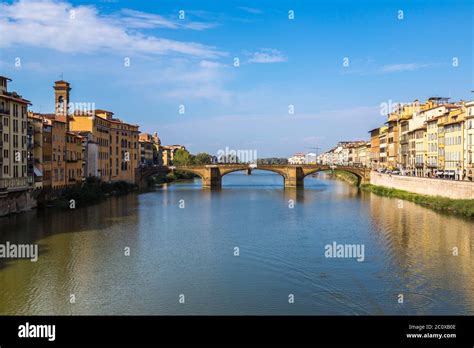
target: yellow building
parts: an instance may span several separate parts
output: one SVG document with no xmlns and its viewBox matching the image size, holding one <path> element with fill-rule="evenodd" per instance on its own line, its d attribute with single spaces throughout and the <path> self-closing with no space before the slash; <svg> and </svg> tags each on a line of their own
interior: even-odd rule
<svg viewBox="0 0 474 348">
<path fill-rule="evenodd" d="M 27 109 L 30 102 L 15 92 L 8 92 L 8 82 L 12 80 L 6 77 L 0 76 L 0 176 L 0 192 L 26 190 L 28 187 L 27 154 L 28 150 L 27 145 Z"/>
<path fill-rule="evenodd" d="M 445 163 L 445 171 L 448 171 L 450 177 L 456 179 L 460 179 L 463 177 L 464 169 L 464 136 L 465 114 L 465 110 L 462 108 L 459 108 L 450 110 L 447 121 L 444 125 L 444 147 L 445 151 L 444 155 Z"/>
<path fill-rule="evenodd" d="M 387 151 L 387 141 L 388 127 L 384 126 L 380 128 L 379 135 L 379 167 L 382 168 L 387 168 L 388 166 Z"/>
<path fill-rule="evenodd" d="M 426 129 L 427 127 L 426 138 L 427 147 L 426 150 L 426 164 L 427 174 L 433 175 L 438 168 L 438 121 L 437 116 L 426 121 Z"/>
<path fill-rule="evenodd" d="M 414 148 L 414 161 L 411 165 L 414 169 L 413 174 L 416 176 L 424 176 L 425 171 L 426 167 L 427 157 L 427 129 L 426 124 L 410 132 L 412 135 L 411 139 L 413 145 L 410 147 Z"/>
<path fill-rule="evenodd" d="M 389 114 L 387 123 L 387 143 L 386 152 L 387 164 L 388 168 L 393 169 L 398 167 L 399 142 L 399 128 L 398 121 L 399 115 L 397 112 Z"/>
<path fill-rule="evenodd" d="M 413 118 L 420 110 L 420 104 L 418 100 L 415 100 L 413 103 L 400 106 L 399 110 L 398 123 L 399 131 L 398 129 L 399 140 L 398 157 L 397 164 L 404 169 L 409 168 L 409 157 L 410 152 L 409 143 L 409 136 L 410 126 L 415 126 L 416 122 L 417 121 L 413 122 Z"/>
<path fill-rule="evenodd" d="M 444 173 L 445 166 L 445 133 L 444 126 L 448 120 L 448 118 L 449 112 L 447 112 L 441 116 L 437 117 L 438 139 L 438 165 L 437 165 L 439 172 L 439 176 L 442 170 Z"/>
<path fill-rule="evenodd" d="M 162 156 L 162 162 L 164 166 L 167 166 L 172 165 L 173 159 L 175 154 L 178 149 L 186 150 L 185 146 L 181 145 L 164 145 L 166 146 L 161 146 Z"/>
<path fill-rule="evenodd" d="M 113 113 L 109 113 L 109 117 L 111 129 L 111 161 L 110 159 L 111 174 L 110 181 L 125 181 L 131 183 L 135 183 L 135 172 L 138 167 L 139 159 L 139 127 L 140 126 L 126 123 L 118 119 L 112 117 Z"/>
<path fill-rule="evenodd" d="M 474 101 L 470 101 L 465 104 L 466 109 L 465 122 L 465 127 L 464 125 L 465 133 L 465 148 L 464 152 L 465 156 L 465 161 L 466 179 L 470 181 L 474 181 Z"/>
</svg>

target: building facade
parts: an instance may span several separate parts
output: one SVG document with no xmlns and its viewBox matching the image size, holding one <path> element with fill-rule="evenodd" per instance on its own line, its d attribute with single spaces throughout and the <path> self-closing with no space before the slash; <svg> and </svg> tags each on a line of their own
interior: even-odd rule
<svg viewBox="0 0 474 348">
<path fill-rule="evenodd" d="M 4 192 L 8 191 L 27 190 L 30 182 L 28 178 L 28 153 L 27 138 L 28 134 L 27 117 L 28 106 L 30 102 L 17 93 L 8 91 L 8 84 L 12 80 L 6 77 L 0 76 L 0 180 L 0 191 Z"/>
</svg>

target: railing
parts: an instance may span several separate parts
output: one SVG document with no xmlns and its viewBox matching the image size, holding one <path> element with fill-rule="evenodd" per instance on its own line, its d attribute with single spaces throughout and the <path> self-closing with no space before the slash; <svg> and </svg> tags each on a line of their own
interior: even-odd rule
<svg viewBox="0 0 474 348">
<path fill-rule="evenodd" d="M 26 188 L 28 185 L 28 177 L 24 177 L 22 178 L 6 178 L 0 179 L 0 189 L 9 189 L 22 188 Z"/>
<path fill-rule="evenodd" d="M 0 114 L 3 114 L 10 115 L 10 108 L 2 107 L 4 108 L 0 107 Z"/>
</svg>

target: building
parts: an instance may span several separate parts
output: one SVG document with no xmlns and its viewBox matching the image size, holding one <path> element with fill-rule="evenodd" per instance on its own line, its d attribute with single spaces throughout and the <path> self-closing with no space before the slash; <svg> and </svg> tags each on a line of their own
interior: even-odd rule
<svg viewBox="0 0 474 348">
<path fill-rule="evenodd" d="M 380 132 L 381 128 L 376 128 L 369 131 L 370 135 L 370 152 L 369 159 L 370 167 L 374 169 L 375 169 L 379 168 L 380 156 Z"/>
<path fill-rule="evenodd" d="M 106 182 L 125 181 L 131 183 L 135 182 L 135 171 L 138 167 L 139 157 L 138 138 L 139 134 L 138 125 L 134 125 L 126 123 L 114 117 L 112 112 L 104 110 L 97 109 L 87 113 L 77 113 L 73 115 L 69 123 L 70 130 L 76 132 L 85 137 L 86 154 L 88 168 L 84 171 L 87 176 L 95 176 Z"/>
<path fill-rule="evenodd" d="M 355 153 L 353 165 L 357 166 L 368 167 L 370 164 L 371 147 L 371 143 L 369 142 L 362 142 L 355 147 Z"/>
<path fill-rule="evenodd" d="M 314 153 L 309 153 L 305 155 L 305 164 L 316 164 L 317 160 L 317 155 Z"/>
<path fill-rule="evenodd" d="M 93 140 L 93 136 L 91 132 L 78 132 L 82 137 L 83 159 L 84 159 L 83 164 L 83 169 L 84 177 L 87 178 L 93 177 L 98 178 L 99 176 L 99 150 L 98 143 Z"/>
<path fill-rule="evenodd" d="M 187 151 L 184 145 L 166 145 L 165 146 L 161 146 L 162 160 L 162 165 L 167 166 L 172 165 L 173 159 L 176 152 L 179 149 L 186 151 Z"/>
<path fill-rule="evenodd" d="M 109 180 L 113 182 L 118 181 L 125 181 L 129 183 L 135 183 L 135 172 L 138 167 L 139 159 L 139 126 L 135 124 L 129 124 L 117 118 L 113 118 L 113 113 L 108 113 L 106 117 L 109 117 L 111 128 L 111 147 L 110 176 Z"/>
<path fill-rule="evenodd" d="M 141 166 L 147 166 L 156 165 L 160 166 L 163 165 L 163 149 L 161 146 L 161 142 L 156 132 L 152 135 L 147 133 L 142 133 L 139 135 L 140 155 L 140 160 L 139 162 Z M 170 157 L 169 161 L 171 161 L 171 158 L 174 154 L 171 149 L 168 154 Z"/>
<path fill-rule="evenodd" d="M 154 146 L 152 138 L 150 134 L 146 133 L 141 133 L 139 136 L 140 158 L 139 162 L 140 166 L 153 166 L 154 162 Z"/>
<path fill-rule="evenodd" d="M 83 164 L 83 136 L 76 132 L 68 131 L 66 133 L 66 151 L 65 155 L 66 169 L 66 185 L 71 185 L 78 184 L 82 183 L 84 179 Z"/>
<path fill-rule="evenodd" d="M 31 126 L 33 131 L 32 142 L 33 144 L 31 154 L 33 165 L 33 188 L 38 189 L 43 188 L 43 158 L 44 134 L 43 136 L 44 125 L 43 118 L 40 116 L 31 112 L 28 112 L 28 120 L 29 126 Z"/>
<path fill-rule="evenodd" d="M 43 131 L 42 154 L 43 159 L 42 164 L 43 174 L 42 183 L 43 188 L 52 188 L 52 154 L 53 150 L 52 141 L 52 121 L 49 119 L 41 117 L 43 122 Z"/>
<path fill-rule="evenodd" d="M 444 162 L 445 176 L 448 170 L 448 176 L 458 180 L 462 179 L 464 175 L 464 136 L 465 114 L 465 110 L 462 108 L 450 109 L 447 121 L 444 125 Z"/>
<path fill-rule="evenodd" d="M 388 126 L 384 126 L 380 128 L 379 137 L 379 168 L 387 168 L 388 166 L 387 148 L 388 130 Z"/>
<path fill-rule="evenodd" d="M 474 101 L 470 101 L 465 104 L 466 109 L 464 130 L 465 129 L 464 141 L 465 147 L 464 151 L 465 157 L 465 163 L 464 165 L 466 173 L 466 179 L 470 181 L 474 181 Z"/>
<path fill-rule="evenodd" d="M 389 113 L 388 120 L 386 123 L 387 127 L 386 138 L 386 155 L 387 167 L 391 169 L 398 167 L 399 142 L 399 131 L 398 120 L 399 116 L 398 111 L 390 114 Z"/>
<path fill-rule="evenodd" d="M 51 187 L 54 189 L 66 188 L 66 163 L 65 159 L 66 147 L 66 140 L 67 122 L 65 116 L 53 115 L 45 115 L 51 122 L 52 126 L 51 139 L 52 137 L 51 170 L 52 174 Z"/>
<path fill-rule="evenodd" d="M 161 166 L 163 165 L 162 149 L 161 145 L 161 141 L 156 132 L 155 132 L 152 137 L 153 143 L 153 155 L 154 159 L 153 160 L 154 164 Z"/>
<path fill-rule="evenodd" d="M 426 137 L 427 146 L 426 153 L 426 167 L 428 176 L 433 176 L 438 169 L 438 117 L 434 117 L 426 121 L 426 130 L 427 128 Z"/>
<path fill-rule="evenodd" d="M 28 158 L 28 153 L 27 138 L 28 134 L 27 119 L 27 111 L 28 107 L 31 103 L 16 92 L 8 92 L 8 83 L 12 80 L 4 76 L 0 76 L 0 172 L 0 192 L 27 190 L 29 183 L 27 166 Z"/>
<path fill-rule="evenodd" d="M 288 163 L 291 164 L 295 164 L 293 165 L 300 164 L 305 164 L 305 154 L 303 153 L 297 153 L 292 156 L 293 157 L 288 158 Z"/>
<path fill-rule="evenodd" d="M 428 126 L 424 125 L 412 131 L 413 133 L 413 140 L 415 152 L 414 155 L 414 176 L 424 176 L 425 174 L 427 159 L 427 127 Z"/>
</svg>

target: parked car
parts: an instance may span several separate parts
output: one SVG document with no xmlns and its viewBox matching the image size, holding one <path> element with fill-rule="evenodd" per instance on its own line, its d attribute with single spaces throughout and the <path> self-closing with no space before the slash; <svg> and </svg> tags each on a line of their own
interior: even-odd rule
<svg viewBox="0 0 474 348">
<path fill-rule="evenodd" d="M 390 174 L 395 175 L 400 175 L 400 171 L 397 169 L 394 170 L 390 172 L 392 173 Z"/>
</svg>

